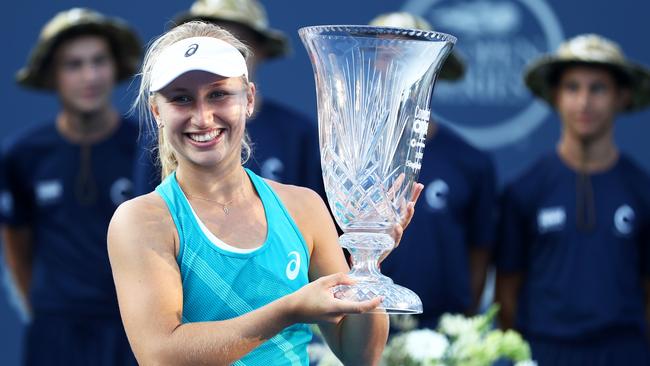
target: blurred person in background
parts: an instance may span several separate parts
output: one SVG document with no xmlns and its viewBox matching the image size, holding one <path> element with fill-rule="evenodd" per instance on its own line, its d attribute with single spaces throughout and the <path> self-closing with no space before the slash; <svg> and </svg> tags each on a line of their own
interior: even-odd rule
<svg viewBox="0 0 650 366">
<path fill-rule="evenodd" d="M 111 104 L 112 92 L 116 82 L 130 78 L 136 70 L 140 60 L 141 46 L 138 37 L 123 20 L 108 17 L 89 9 L 75 8 L 59 13 L 44 26 L 27 63 L 17 74 L 17 82 L 24 87 L 57 94 L 62 109 L 53 120 L 27 129 L 5 140 L 2 155 L 1 217 L 5 259 L 30 318 L 24 342 L 23 360 L 26 365 L 122 365 L 135 364 L 120 318 L 106 247 L 106 236 L 109 221 L 116 207 L 130 196 L 132 170 L 137 138 L 137 125 L 122 118 Z"/>
<path fill-rule="evenodd" d="M 381 270 L 398 284 L 411 289 L 421 297 L 424 312 L 416 317 L 420 328 L 436 328 L 439 316 L 446 312 L 472 314 L 477 313 L 484 286 L 495 229 L 496 185 L 493 163 L 488 155 L 470 145 L 448 127 L 430 120 L 426 145 L 419 179 L 425 186 L 422 199 L 417 206 L 418 214 L 413 220 L 399 247 L 382 264 Z M 369 25 L 427 30 L 432 30 L 431 24 L 420 17 L 404 12 L 382 14 L 371 21 Z M 465 68 L 463 61 L 456 51 L 451 53 L 440 72 L 439 80 L 452 82 L 462 78 Z"/>
<path fill-rule="evenodd" d="M 614 124 L 618 114 L 642 109 L 650 104 L 650 70 L 627 60 L 617 44 L 598 35 L 589 34 L 575 37 L 562 44 L 556 53 L 544 56 L 530 64 L 524 76 L 525 83 L 534 94 L 547 102 L 556 110 L 561 121 L 561 136 L 555 150 L 542 157 L 505 189 L 503 200 L 503 210 L 496 253 L 497 279 L 496 297 L 501 306 L 501 326 L 520 330 L 530 343 L 534 359 L 541 365 L 650 365 L 648 336 L 650 275 L 650 177 L 628 156 L 620 152 L 614 140 Z"/>
<path fill-rule="evenodd" d="M 247 130 L 252 142 L 252 155 L 246 166 L 259 175 L 283 183 L 309 187 L 325 198 L 320 165 L 319 146 L 316 123 L 291 108 L 264 98 L 264 90 L 258 91 L 256 113 L 248 122 Z M 258 65 L 266 61 L 286 56 L 290 51 L 289 41 L 283 33 L 270 28 L 264 7 L 256 0 L 197 0 L 189 10 L 177 15 L 173 24 L 178 25 L 194 20 L 207 21 L 226 29 L 252 49 L 253 55 L 247 59 L 250 80 L 255 82 L 255 76 Z M 151 192 L 160 182 L 160 164 L 155 159 L 153 137 L 149 134 L 141 138 L 139 154 L 135 172 L 135 195 Z"/>
</svg>

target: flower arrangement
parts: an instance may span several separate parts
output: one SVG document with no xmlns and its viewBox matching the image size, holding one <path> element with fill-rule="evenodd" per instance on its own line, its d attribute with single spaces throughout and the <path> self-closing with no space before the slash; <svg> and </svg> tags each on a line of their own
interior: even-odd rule
<svg viewBox="0 0 650 366">
<path fill-rule="evenodd" d="M 407 331 L 394 336 L 387 345 L 383 357 L 383 366 L 489 366 L 499 359 L 507 359 L 515 362 L 516 366 L 531 366 L 536 364 L 531 359 L 530 349 L 526 341 L 516 332 L 511 330 L 503 331 L 496 329 L 492 329 L 492 323 L 498 311 L 498 305 L 493 305 L 485 314 L 467 318 L 461 315 L 454 315 L 446 314 L 441 317 L 437 331 L 425 329 Z"/>
<path fill-rule="evenodd" d="M 384 351 L 382 362 L 382 366 L 489 366 L 499 359 L 505 359 L 513 361 L 516 366 L 533 366 L 537 364 L 532 360 L 529 345 L 517 332 L 511 330 L 503 331 L 491 328 L 493 321 L 498 311 L 498 305 L 493 305 L 485 314 L 472 317 L 446 314 L 441 317 L 437 330 L 423 329 L 413 329 L 416 325 L 415 318 L 407 316 L 391 317 L 392 326 L 396 326 L 404 331 L 391 338 Z M 319 366 L 333 366 L 341 364 L 329 350 L 318 350 L 321 352 Z"/>
</svg>

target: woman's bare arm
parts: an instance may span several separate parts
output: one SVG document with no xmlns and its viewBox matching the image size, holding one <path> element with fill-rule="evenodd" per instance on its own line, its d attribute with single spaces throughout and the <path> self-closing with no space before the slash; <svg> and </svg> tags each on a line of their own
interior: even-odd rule
<svg viewBox="0 0 650 366">
<path fill-rule="evenodd" d="M 329 301 L 329 288 L 346 281 L 345 276 L 330 276 L 304 287 L 300 290 L 253 311 L 229 320 L 191 323 L 182 323 L 183 295 L 180 273 L 176 260 L 177 235 L 174 224 L 163 201 L 155 192 L 128 202 L 119 207 L 110 224 L 108 236 L 109 254 L 118 296 L 121 314 L 130 343 L 139 362 L 144 365 L 168 365 L 231 364 L 285 328 L 297 322 L 320 322 L 335 321 L 344 313 L 365 311 L 376 304 Z"/>
<path fill-rule="evenodd" d="M 294 187 L 271 183 L 278 193 L 296 222 L 310 248 L 310 263 L 309 276 L 311 280 L 317 279 L 331 274 L 350 271 L 338 241 L 338 236 L 330 214 L 322 199 L 316 193 L 304 188 Z M 387 340 L 388 330 L 388 318 L 385 314 L 377 313 L 345 315 L 337 322 L 319 323 L 319 325 L 330 347 L 341 361 L 345 364 L 364 365 L 373 365 L 378 363 Z M 410 202 L 408 206 L 404 221 L 395 227 L 391 235 L 399 242 L 405 228 L 411 220 L 414 210 L 414 202 Z M 414 191 L 413 201 L 417 200 L 423 187 L 420 183 Z M 372 300 L 375 304 L 380 305 L 380 298 Z"/>
</svg>

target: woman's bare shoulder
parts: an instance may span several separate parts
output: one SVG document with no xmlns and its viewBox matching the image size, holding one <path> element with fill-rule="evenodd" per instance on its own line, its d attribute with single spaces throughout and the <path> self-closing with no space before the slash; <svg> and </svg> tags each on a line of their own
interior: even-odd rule
<svg viewBox="0 0 650 366">
<path fill-rule="evenodd" d="M 266 180 L 266 181 L 276 193 L 280 199 L 290 211 L 295 211 L 302 214 L 306 209 L 307 213 L 315 208 L 320 208 L 324 203 L 321 197 L 314 191 L 308 188 L 276 182 L 271 180 Z"/>
<path fill-rule="evenodd" d="M 124 202 L 116 210 L 109 226 L 108 237 L 109 246 L 131 247 L 133 243 L 136 243 L 135 247 L 144 249 L 153 246 L 169 246 L 174 247 L 175 239 L 176 235 L 175 226 L 166 204 L 160 195 L 156 192 L 152 192 Z"/>
<path fill-rule="evenodd" d="M 168 216 L 171 219 L 166 203 L 159 194 L 155 192 L 152 192 L 147 194 L 139 196 L 124 202 L 118 207 L 114 215 L 113 219 L 117 218 L 121 219 L 123 217 L 128 219 L 128 221 L 135 221 L 135 223 L 140 223 L 152 219 L 161 219 Z"/>
<path fill-rule="evenodd" d="M 309 247 L 311 254 L 315 240 L 323 235 L 332 233 L 336 238 L 336 230 L 333 221 L 325 203 L 321 197 L 314 191 L 308 188 L 291 185 L 283 184 L 271 181 L 267 181 L 278 196 L 287 209 L 300 230 Z"/>
</svg>

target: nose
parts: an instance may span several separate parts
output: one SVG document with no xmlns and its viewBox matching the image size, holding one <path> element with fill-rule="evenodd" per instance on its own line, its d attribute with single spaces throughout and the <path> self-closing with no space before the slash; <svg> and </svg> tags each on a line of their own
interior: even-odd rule
<svg viewBox="0 0 650 366">
<path fill-rule="evenodd" d="M 101 78 L 101 71 L 99 66 L 91 62 L 84 62 L 82 68 L 82 75 L 84 80 L 88 82 L 92 82 L 96 81 Z"/>
<path fill-rule="evenodd" d="M 212 109 L 213 107 L 208 103 L 202 100 L 196 101 L 196 106 L 193 111 L 192 116 L 191 123 L 198 128 L 206 128 L 210 126 L 214 123 L 214 114 Z"/>
<path fill-rule="evenodd" d="M 590 90 L 587 88 L 580 88 L 576 96 L 577 100 L 577 104 L 581 111 L 582 110 L 586 110 L 590 104 L 591 96 Z"/>
<path fill-rule="evenodd" d="M 97 73 L 94 67 L 90 66 L 92 65 L 85 64 L 83 67 L 82 71 L 83 79 L 86 81 L 91 82 L 95 80 L 97 76 Z"/>
</svg>

